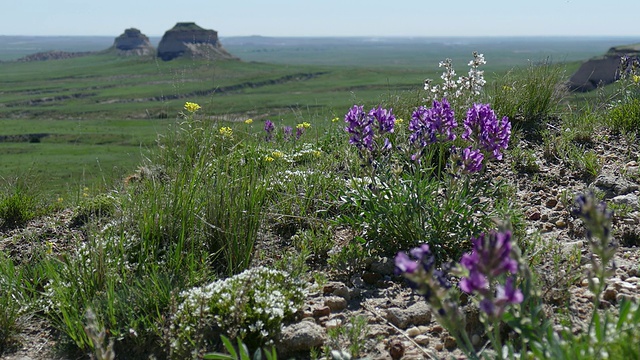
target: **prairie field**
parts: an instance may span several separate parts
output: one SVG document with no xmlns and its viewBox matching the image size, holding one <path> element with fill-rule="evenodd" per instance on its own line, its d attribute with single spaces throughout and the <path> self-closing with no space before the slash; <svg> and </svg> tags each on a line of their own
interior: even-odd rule
<svg viewBox="0 0 640 360">
<path fill-rule="evenodd" d="M 292 359 L 595 359 L 640 359 L 640 204 L 640 146 L 640 59 L 632 58 L 621 80 L 588 94 L 568 92 L 565 82 L 582 62 L 630 39 L 616 38 L 221 38 L 225 48 L 242 60 L 179 59 L 165 62 L 152 57 L 119 57 L 108 50 L 110 38 L 0 37 L 0 338 L 1 359 Z M 95 52 L 89 55 L 62 60 L 24 62 L 15 60 L 29 53 L 51 49 Z"/>
</svg>

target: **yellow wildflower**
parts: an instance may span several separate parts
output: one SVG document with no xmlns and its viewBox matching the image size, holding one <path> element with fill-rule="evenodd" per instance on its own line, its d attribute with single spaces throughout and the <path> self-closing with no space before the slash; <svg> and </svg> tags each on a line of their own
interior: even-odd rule
<svg viewBox="0 0 640 360">
<path fill-rule="evenodd" d="M 253 119 L 250 118 L 250 119 L 245 120 L 244 122 L 245 124 L 249 125 L 253 123 Z"/>
<path fill-rule="evenodd" d="M 400 125 L 405 121 L 401 118 L 396 118 L 395 123 L 396 125 Z"/>
<path fill-rule="evenodd" d="M 338 122 L 340 119 L 338 117 L 334 117 L 332 120 L 332 122 Z"/>
<path fill-rule="evenodd" d="M 640 76 L 638 75 L 633 75 L 632 78 L 633 82 L 636 84 L 640 83 Z"/>
<path fill-rule="evenodd" d="M 202 108 L 201 107 L 201 106 L 196 103 L 190 102 L 186 102 L 183 108 L 189 112 L 193 113 Z"/>
<path fill-rule="evenodd" d="M 271 155 L 274 157 L 272 158 L 282 158 L 284 154 L 282 152 L 278 151 L 273 151 Z"/>
<path fill-rule="evenodd" d="M 266 162 L 273 162 L 274 160 L 274 158 L 269 156 L 266 156 L 265 159 Z"/>
<path fill-rule="evenodd" d="M 318 150 L 316 150 L 313 152 L 314 156 L 319 157 L 321 156 L 322 152 Z"/>
<path fill-rule="evenodd" d="M 219 130 L 219 134 L 223 137 L 228 138 L 232 137 L 233 133 L 233 130 L 229 127 L 221 127 Z"/>
<path fill-rule="evenodd" d="M 296 125 L 296 128 L 301 129 L 306 129 L 310 127 L 311 125 L 311 124 L 307 122 L 302 122 L 304 123 L 300 123 Z"/>
</svg>

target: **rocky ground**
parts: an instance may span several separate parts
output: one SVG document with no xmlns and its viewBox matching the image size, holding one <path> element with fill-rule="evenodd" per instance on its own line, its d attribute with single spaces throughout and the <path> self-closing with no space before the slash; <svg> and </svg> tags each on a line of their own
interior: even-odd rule
<svg viewBox="0 0 640 360">
<path fill-rule="evenodd" d="M 608 279 L 601 308 L 615 311 L 622 298 L 640 299 L 640 212 L 638 204 L 640 177 L 638 144 L 610 134 L 598 134 L 586 146 L 598 153 L 603 168 L 597 178 L 586 176 L 584 171 L 575 170 L 542 146 L 524 142 L 519 145 L 534 150 L 537 170 L 529 173 L 514 171 L 509 157 L 491 171 L 509 182 L 517 189 L 513 201 L 524 209 L 525 231 L 532 238 L 537 238 L 534 273 L 538 275 L 544 285 L 541 291 L 548 315 L 573 319 L 574 332 L 579 332 L 590 316 L 594 297 L 587 287 L 590 252 L 581 222 L 571 215 L 570 208 L 574 196 L 590 187 L 604 193 L 607 201 L 614 210 L 614 238 L 617 244 L 614 275 Z M 374 359 L 442 359 L 462 356 L 454 340 L 433 318 L 425 302 L 394 275 L 393 259 L 372 259 L 365 270 L 347 276 L 327 273 L 328 282 L 313 286 L 298 322 L 285 326 L 279 351 L 297 355 L 313 346 L 328 344 L 348 350 L 350 341 L 346 335 L 338 339 L 328 336 L 326 331 L 349 323 L 351 319 L 361 316 L 363 326 L 361 332 L 362 355 Z M 32 251 L 28 244 L 19 244 L 15 240 L 30 231 L 43 241 L 52 241 L 54 248 L 63 249 L 69 240 L 82 238 L 82 232 L 70 226 L 71 216 L 68 211 L 35 221 L 25 228 L 0 236 L 0 249 L 23 261 L 29 261 Z M 42 320 L 33 317 L 25 321 L 21 347 L 1 358 L 13 360 L 59 359 L 53 350 L 56 342 L 53 332 Z M 478 310 L 467 305 L 465 312 L 473 341 L 481 345 L 484 340 L 479 332 Z"/>
</svg>

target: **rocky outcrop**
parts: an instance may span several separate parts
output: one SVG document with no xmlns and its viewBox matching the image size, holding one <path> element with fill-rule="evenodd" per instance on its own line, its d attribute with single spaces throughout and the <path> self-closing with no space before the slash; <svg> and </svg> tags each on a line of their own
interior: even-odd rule
<svg viewBox="0 0 640 360">
<path fill-rule="evenodd" d="M 115 39 L 113 47 L 118 55 L 125 56 L 147 56 L 155 54 L 155 49 L 151 44 L 147 36 L 141 33 L 141 31 L 135 28 L 129 28 L 122 34 Z"/>
<path fill-rule="evenodd" d="M 217 32 L 213 30 L 204 29 L 194 23 L 188 22 L 178 23 L 164 34 L 158 46 L 157 56 L 163 60 L 168 61 L 176 58 L 185 56 L 190 57 L 216 59 L 238 59 L 234 57 L 223 48 L 218 38 Z"/>
<path fill-rule="evenodd" d="M 19 62 L 45 61 L 50 60 L 57 60 L 66 59 L 84 56 L 93 54 L 93 52 L 69 52 L 53 50 L 55 51 L 51 51 L 41 52 L 29 55 L 26 56 L 17 60 Z"/>
<path fill-rule="evenodd" d="M 611 48 L 604 56 L 593 58 L 582 64 L 578 70 L 571 77 L 569 81 L 569 88 L 573 91 L 585 92 L 593 90 L 600 86 L 608 85 L 619 79 L 619 70 L 622 57 L 625 56 L 635 57 L 640 56 L 640 44 L 616 47 Z"/>
</svg>

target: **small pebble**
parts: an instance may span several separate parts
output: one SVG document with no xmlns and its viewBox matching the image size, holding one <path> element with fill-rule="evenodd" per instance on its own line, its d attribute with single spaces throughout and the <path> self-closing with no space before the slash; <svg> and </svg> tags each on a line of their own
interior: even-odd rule
<svg viewBox="0 0 640 360">
<path fill-rule="evenodd" d="M 411 337 L 415 337 L 421 334 L 420 330 L 419 328 L 414 326 L 406 330 L 407 335 Z"/>
<path fill-rule="evenodd" d="M 436 351 L 442 351 L 444 349 L 444 345 L 441 343 L 439 343 L 434 346 L 434 347 Z"/>
<path fill-rule="evenodd" d="M 557 220 L 555 224 L 558 228 L 562 228 L 566 227 L 566 222 L 564 220 L 560 219 L 561 220 Z"/>
<path fill-rule="evenodd" d="M 430 340 L 430 339 L 428 336 L 424 335 L 419 335 L 415 337 L 414 340 L 417 344 L 425 346 L 429 344 Z"/>
<path fill-rule="evenodd" d="M 444 347 L 448 350 L 452 350 L 456 348 L 457 347 L 457 343 L 454 337 L 450 336 L 447 336 L 444 340 Z"/>
</svg>

